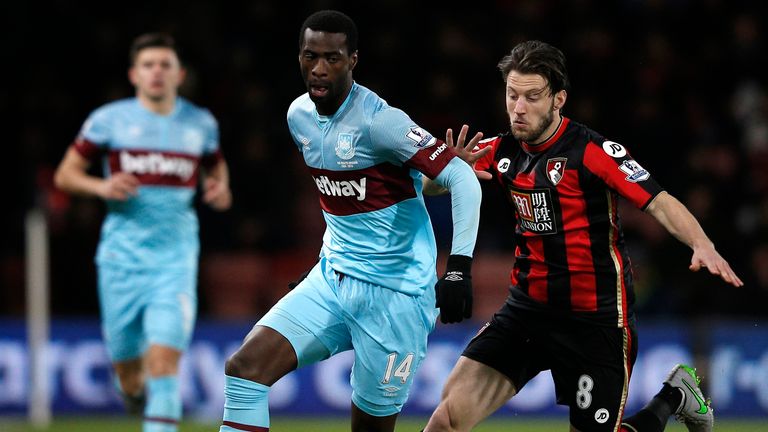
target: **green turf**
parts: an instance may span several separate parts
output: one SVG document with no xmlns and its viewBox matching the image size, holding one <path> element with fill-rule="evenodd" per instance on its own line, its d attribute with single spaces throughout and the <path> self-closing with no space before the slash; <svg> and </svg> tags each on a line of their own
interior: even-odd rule
<svg viewBox="0 0 768 432">
<path fill-rule="evenodd" d="M 0 419 L 0 432 L 34 432 L 38 431 L 59 432 L 141 432 L 139 421 L 120 417 L 113 418 L 55 418 L 50 428 L 41 430 L 36 429 L 24 422 Z M 511 419 L 490 419 L 475 428 L 474 431 L 481 432 L 511 431 L 520 432 L 568 431 L 567 419 L 521 419 L 513 418 Z M 298 419 L 274 418 L 270 429 L 276 432 L 336 432 L 349 430 L 349 420 L 342 418 L 308 418 Z M 765 432 L 768 419 L 757 420 L 717 420 L 715 429 L 719 432 Z M 419 431 L 425 425 L 426 419 L 409 417 L 399 419 L 396 431 Z M 218 425 L 187 422 L 183 422 L 179 432 L 214 432 L 218 430 Z M 685 428 L 671 420 L 665 432 L 685 432 Z"/>
</svg>

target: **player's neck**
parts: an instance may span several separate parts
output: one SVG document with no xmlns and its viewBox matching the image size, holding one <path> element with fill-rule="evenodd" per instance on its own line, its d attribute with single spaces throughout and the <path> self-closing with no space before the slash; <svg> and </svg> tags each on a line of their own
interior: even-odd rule
<svg viewBox="0 0 768 432">
<path fill-rule="evenodd" d="M 176 95 L 157 99 L 150 98 L 144 95 L 138 94 L 137 97 L 142 106 L 153 113 L 160 115 L 167 115 L 174 111 L 176 99 Z"/>
<path fill-rule="evenodd" d="M 558 113 L 551 123 L 549 127 L 537 138 L 535 142 L 526 142 L 528 145 L 535 146 L 543 144 L 549 141 L 555 134 L 559 130 L 563 120 L 563 117 Z"/>
</svg>

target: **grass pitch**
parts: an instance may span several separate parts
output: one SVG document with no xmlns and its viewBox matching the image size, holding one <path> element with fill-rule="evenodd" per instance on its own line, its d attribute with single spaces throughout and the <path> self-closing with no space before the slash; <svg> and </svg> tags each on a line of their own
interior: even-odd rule
<svg viewBox="0 0 768 432">
<path fill-rule="evenodd" d="M 84 418 L 65 417 L 55 419 L 48 429 L 37 429 L 21 420 L 0 419 L 0 431 L 9 432 L 140 432 L 141 426 L 138 420 L 124 417 Z M 535 419 L 527 418 L 492 418 L 487 420 L 473 430 L 479 432 L 537 432 L 568 431 L 568 423 L 566 418 L 548 419 Z M 272 419 L 271 430 L 278 432 L 329 432 L 350 431 L 349 420 L 345 418 L 293 418 L 277 417 Z M 731 419 L 716 419 L 716 428 L 717 432 L 765 432 L 768 428 L 768 419 L 741 420 Z M 421 430 L 426 423 L 426 418 L 404 417 L 398 420 L 396 431 L 413 432 Z M 218 432 L 218 424 L 209 424 L 186 421 L 181 424 L 180 432 Z M 686 432 L 685 428 L 673 420 L 668 423 L 667 432 Z"/>
</svg>

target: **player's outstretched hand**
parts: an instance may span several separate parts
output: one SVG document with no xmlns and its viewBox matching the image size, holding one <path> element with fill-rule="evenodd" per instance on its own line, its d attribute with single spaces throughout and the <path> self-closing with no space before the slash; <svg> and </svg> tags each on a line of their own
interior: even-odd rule
<svg viewBox="0 0 768 432">
<path fill-rule="evenodd" d="M 446 131 L 446 143 L 453 148 L 457 155 L 474 169 L 476 161 L 492 150 L 490 146 L 480 149 L 476 149 L 477 145 L 483 136 L 483 132 L 478 132 L 468 141 L 465 140 L 469 129 L 468 125 L 463 125 L 460 131 L 456 142 L 453 141 L 453 132 L 451 128 Z M 491 174 L 485 171 L 481 171 L 475 170 L 475 174 L 479 180 L 489 180 L 493 178 Z"/>
<path fill-rule="evenodd" d="M 436 285 L 436 306 L 440 308 L 440 318 L 442 323 L 456 323 L 460 322 L 465 318 L 470 318 L 472 314 L 473 298 L 471 279 L 471 268 L 472 258 L 460 255 L 450 255 L 447 262 L 446 272 Z"/>
<path fill-rule="evenodd" d="M 727 283 L 737 287 L 740 287 L 744 285 L 742 281 L 731 268 L 729 264 L 713 247 L 694 248 L 694 253 L 691 260 L 690 270 L 695 272 L 705 267 L 711 274 L 719 276 Z"/>
</svg>

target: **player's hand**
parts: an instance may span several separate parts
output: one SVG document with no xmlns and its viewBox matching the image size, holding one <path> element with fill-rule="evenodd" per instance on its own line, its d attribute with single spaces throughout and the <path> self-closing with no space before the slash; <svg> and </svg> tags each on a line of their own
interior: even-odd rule
<svg viewBox="0 0 768 432">
<path fill-rule="evenodd" d="M 230 190 L 228 184 L 212 177 L 206 177 L 203 186 L 203 202 L 215 209 L 221 211 L 229 209 L 232 203 L 232 195 Z"/>
<path fill-rule="evenodd" d="M 440 318 L 442 323 L 456 323 L 461 321 L 465 318 L 470 318 L 472 314 L 473 298 L 471 279 L 471 268 L 472 258 L 460 255 L 450 255 L 447 262 L 445 275 L 436 283 L 436 306 L 440 308 Z"/>
<path fill-rule="evenodd" d="M 696 272 L 705 267 L 711 274 L 719 276 L 726 282 L 736 287 L 740 287 L 744 285 L 742 281 L 731 268 L 729 264 L 711 245 L 701 247 L 695 247 L 689 268 L 692 271 Z"/>
<path fill-rule="evenodd" d="M 476 161 L 492 150 L 490 146 L 480 149 L 476 149 L 477 145 L 483 136 L 483 132 L 478 132 L 465 144 L 467 134 L 469 129 L 468 125 L 463 125 L 460 131 L 455 145 L 453 139 L 453 132 L 451 128 L 446 131 L 446 142 L 448 146 L 452 147 L 457 155 L 474 169 Z M 485 171 L 474 170 L 478 180 L 489 180 L 493 178 L 492 174 Z"/>
<path fill-rule="evenodd" d="M 306 278 L 311 271 L 312 269 L 310 268 L 302 273 L 296 280 L 288 283 L 288 291 L 292 290 Z"/>
<path fill-rule="evenodd" d="M 118 172 L 103 180 L 101 189 L 99 193 L 100 197 L 106 200 L 112 200 L 125 201 L 130 198 L 137 195 L 140 182 L 138 178 L 130 173 L 122 172 Z"/>
</svg>

